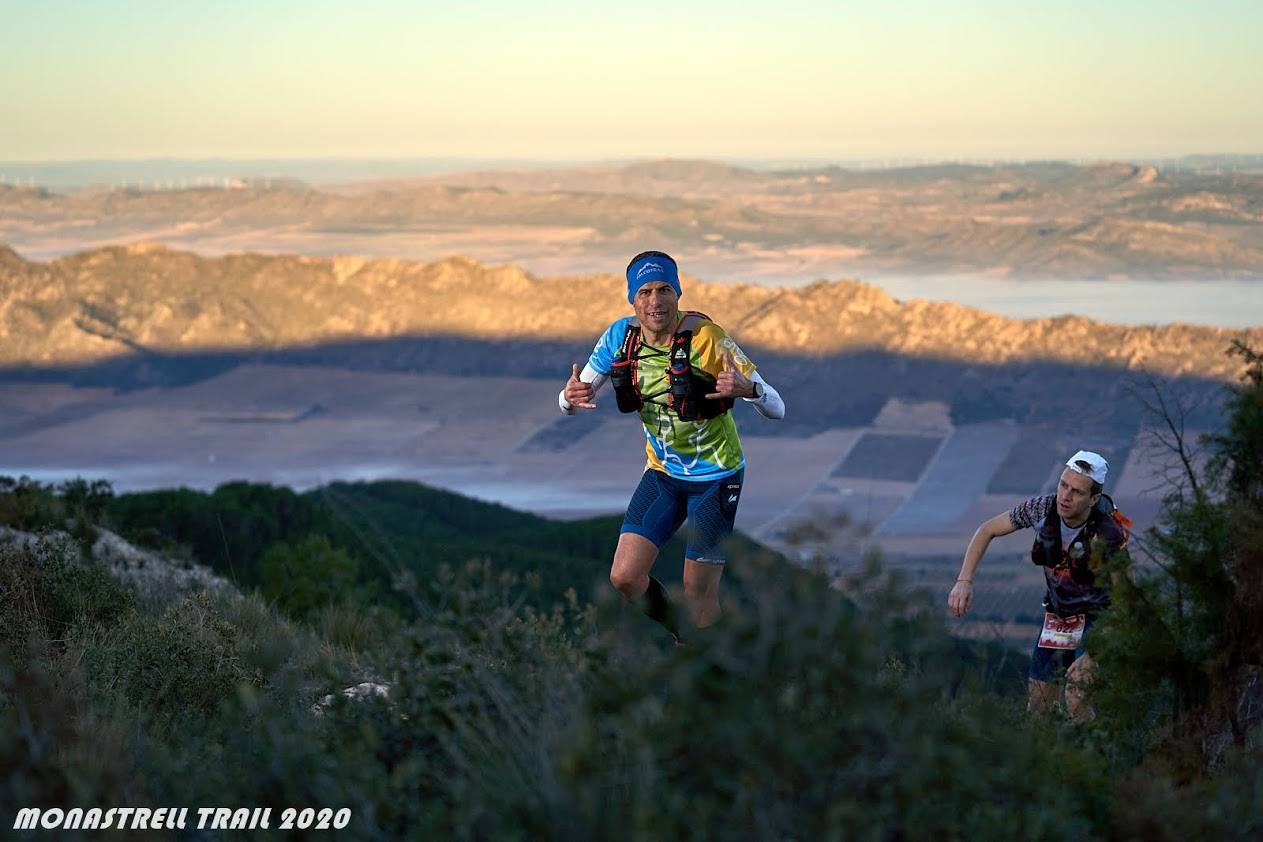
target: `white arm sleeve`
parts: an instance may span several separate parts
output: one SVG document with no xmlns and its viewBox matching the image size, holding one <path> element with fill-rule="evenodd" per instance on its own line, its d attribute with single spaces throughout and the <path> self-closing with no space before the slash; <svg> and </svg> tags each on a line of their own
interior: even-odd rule
<svg viewBox="0 0 1263 842">
<path fill-rule="evenodd" d="M 756 370 L 750 379 L 760 384 L 763 394 L 758 398 L 741 398 L 748 403 L 760 414 L 768 419 L 777 420 L 783 419 L 785 414 L 785 404 L 779 393 L 764 380 Z"/>
<path fill-rule="evenodd" d="M 591 384 L 593 387 L 594 399 L 608 379 L 608 375 L 598 373 L 589 364 L 585 364 L 579 378 L 583 382 Z M 558 394 L 558 404 L 561 411 L 568 415 L 574 415 L 575 409 L 565 398 L 565 387 Z"/>
</svg>

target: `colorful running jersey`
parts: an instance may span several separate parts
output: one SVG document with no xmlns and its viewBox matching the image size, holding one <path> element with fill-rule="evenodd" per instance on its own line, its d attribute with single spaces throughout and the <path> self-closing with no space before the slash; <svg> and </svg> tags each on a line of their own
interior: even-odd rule
<svg viewBox="0 0 1263 842">
<path fill-rule="evenodd" d="M 728 476 L 744 467 L 745 462 L 732 411 L 708 420 L 683 421 L 668 406 L 667 347 L 658 348 L 643 342 L 643 333 L 637 369 L 639 390 L 645 401 L 640 414 L 646 437 L 647 467 L 684 480 L 706 481 Z M 707 319 L 695 323 L 689 363 L 696 370 L 714 378 L 725 369 L 724 352 L 729 351 L 744 377 L 752 377 L 756 367 L 722 328 Z M 588 362 L 594 371 L 608 375 L 623 346 L 629 326 L 637 322 L 633 315 L 614 322 L 598 341 Z"/>
</svg>

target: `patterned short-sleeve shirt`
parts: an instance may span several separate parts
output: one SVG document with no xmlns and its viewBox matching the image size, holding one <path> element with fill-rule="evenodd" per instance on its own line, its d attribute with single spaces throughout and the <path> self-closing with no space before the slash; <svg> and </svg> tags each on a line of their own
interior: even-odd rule
<svg viewBox="0 0 1263 842">
<path fill-rule="evenodd" d="M 728 476 L 744 467 L 745 461 L 733 414 L 729 411 L 709 420 L 684 421 L 664 405 L 669 382 L 667 373 L 668 349 L 642 344 L 637 368 L 639 389 L 642 395 L 660 394 L 653 402 L 647 401 L 640 413 L 646 439 L 647 467 L 684 480 L 712 480 Z M 737 368 L 748 378 L 757 368 L 721 327 L 708 320 L 701 320 L 693 329 L 690 365 L 714 378 L 725 368 L 726 354 L 731 354 Z M 614 321 L 597 343 L 587 363 L 598 373 L 608 374 L 622 348 L 629 327 L 636 322 L 634 315 Z"/>
<path fill-rule="evenodd" d="M 1025 500 L 1012 508 L 1009 513 L 1010 522 L 1016 529 L 1031 528 L 1038 528 L 1055 504 L 1055 495 L 1042 495 Z"/>
</svg>

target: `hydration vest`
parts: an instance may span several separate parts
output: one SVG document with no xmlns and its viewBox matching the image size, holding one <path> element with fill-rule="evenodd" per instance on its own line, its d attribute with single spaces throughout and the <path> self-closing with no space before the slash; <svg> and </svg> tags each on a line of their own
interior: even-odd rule
<svg viewBox="0 0 1263 842">
<path fill-rule="evenodd" d="M 1089 513 L 1088 519 L 1066 549 L 1062 547 L 1061 520 L 1054 502 L 1038 531 L 1031 550 L 1031 559 L 1034 564 L 1050 569 L 1065 568 L 1079 593 L 1074 599 L 1075 606 L 1090 609 L 1106 607 L 1109 603 L 1108 592 L 1096 584 L 1096 576 L 1092 568 L 1092 546 L 1098 539 L 1105 543 L 1107 553 L 1112 553 L 1126 546 L 1130 537 L 1131 521 L 1119 512 L 1109 495 L 1103 494 Z M 1049 596 L 1055 604 L 1057 595 L 1050 592 Z M 1049 605 L 1053 610 L 1061 606 Z"/>
<path fill-rule="evenodd" d="M 619 410 L 624 413 L 640 412 L 646 403 L 656 403 L 670 407 L 683 421 L 709 420 L 725 413 L 735 404 L 731 398 L 717 399 L 706 398 L 707 394 L 714 391 L 716 381 L 704 373 L 694 370 L 690 361 L 693 325 L 702 320 L 710 321 L 709 317 L 697 311 L 687 311 L 671 342 L 667 370 L 669 387 L 657 393 L 645 395 L 640 392 L 638 377 L 638 364 L 643 346 L 640 325 L 630 324 L 622 347 L 611 368 L 610 376 Z M 666 404 L 655 400 L 666 395 Z M 652 355 L 663 352 L 650 348 Z"/>
</svg>

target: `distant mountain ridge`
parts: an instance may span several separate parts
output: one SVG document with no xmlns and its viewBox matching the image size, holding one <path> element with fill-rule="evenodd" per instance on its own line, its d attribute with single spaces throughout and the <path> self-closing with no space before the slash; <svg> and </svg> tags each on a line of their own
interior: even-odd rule
<svg viewBox="0 0 1263 842">
<path fill-rule="evenodd" d="M 513 265 L 488 266 L 462 256 L 433 262 L 245 254 L 208 258 L 150 243 L 99 249 L 47 262 L 26 261 L 9 248 L 0 245 L 0 366 L 23 367 L 85 363 L 133 353 L 282 348 L 345 340 L 420 336 L 579 341 L 590 341 L 613 320 L 629 313 L 622 277 L 607 275 L 538 278 Z M 1099 323 L 1078 317 L 1017 320 L 949 303 L 895 300 L 878 288 L 855 281 L 819 282 L 794 290 L 684 279 L 683 307 L 705 310 L 746 345 L 806 357 L 869 349 L 910 356 L 993 364 L 1046 360 L 1148 370 L 1158 374 L 1232 378 L 1237 370 L 1223 350 L 1235 336 L 1263 346 L 1263 328 L 1244 331 L 1195 326 L 1134 327 Z"/>
<path fill-rule="evenodd" d="M 899 169 L 849 170 L 836 167 L 763 171 L 704 161 L 667 161 L 606 167 L 476 172 L 315 188 L 273 179 L 234 182 L 234 189 L 88 190 L 70 195 L 0 185 L 0 239 L 31 255 L 53 256 L 102 244 L 147 239 L 214 254 L 261 248 L 317 255 L 349 253 L 430 259 L 467 250 L 476 241 L 480 258 L 503 259 L 550 272 L 590 271 L 646 242 L 691 254 L 707 274 L 825 276 L 882 271 L 921 274 L 980 273 L 1019 278 L 1263 278 L 1263 174 L 1159 171 L 1154 167 L 1115 162 L 1081 166 L 1060 162 L 991 166 L 940 164 Z"/>
</svg>

